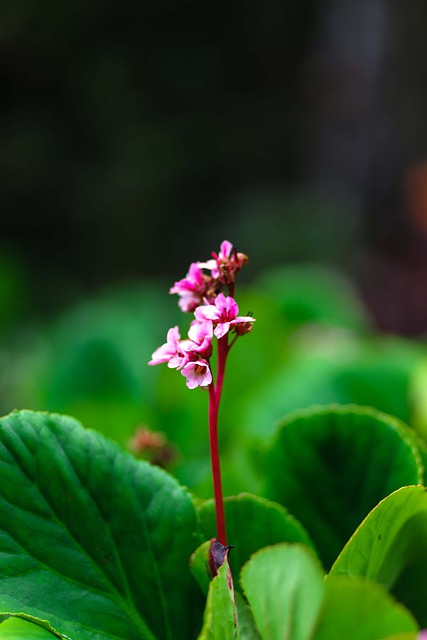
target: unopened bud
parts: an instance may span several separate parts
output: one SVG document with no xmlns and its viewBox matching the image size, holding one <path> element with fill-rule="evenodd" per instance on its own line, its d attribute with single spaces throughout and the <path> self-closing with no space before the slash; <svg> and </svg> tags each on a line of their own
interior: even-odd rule
<svg viewBox="0 0 427 640">
<path fill-rule="evenodd" d="M 241 322 L 236 324 L 235 324 L 233 328 L 236 334 L 240 336 L 251 332 L 253 327 L 253 323 L 251 322 Z"/>
<path fill-rule="evenodd" d="M 139 427 L 136 431 L 129 443 L 130 450 L 138 457 L 148 461 L 153 464 L 164 468 L 168 467 L 177 457 L 175 449 L 167 440 L 165 435 L 160 432 L 155 432 L 145 427 Z"/>
</svg>

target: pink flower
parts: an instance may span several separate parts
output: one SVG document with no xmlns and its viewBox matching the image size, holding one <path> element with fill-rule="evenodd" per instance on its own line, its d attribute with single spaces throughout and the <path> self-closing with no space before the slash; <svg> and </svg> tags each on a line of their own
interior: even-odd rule
<svg viewBox="0 0 427 640">
<path fill-rule="evenodd" d="M 181 371 L 182 375 L 186 377 L 186 384 L 189 389 L 193 389 L 199 386 L 204 387 L 210 385 L 212 381 L 212 375 L 207 361 L 202 359 L 194 361 L 192 361 L 185 364 Z"/>
<path fill-rule="evenodd" d="M 177 325 L 176 327 L 169 329 L 167 336 L 167 342 L 161 346 L 152 354 L 152 358 L 148 364 L 152 366 L 163 363 L 168 363 L 168 368 L 178 368 L 181 364 L 185 354 L 183 352 L 180 345 L 180 335 Z"/>
<path fill-rule="evenodd" d="M 247 256 L 242 253 L 238 253 L 233 247 L 232 243 L 226 240 L 221 243 L 221 245 L 219 253 L 212 252 L 213 259 L 203 262 L 197 263 L 200 268 L 210 270 L 212 278 L 224 285 L 233 285 L 237 274 L 248 260 Z"/>
<path fill-rule="evenodd" d="M 191 324 L 188 333 L 189 338 L 193 345 L 193 351 L 201 355 L 205 358 L 209 358 L 212 352 L 213 324 L 210 320 L 199 321 L 195 320 Z"/>
<path fill-rule="evenodd" d="M 198 322 L 202 322 L 205 320 L 211 320 L 215 326 L 214 335 L 219 339 L 229 332 L 233 325 L 240 325 L 243 323 L 251 323 L 256 320 L 249 316 L 238 316 L 239 309 L 235 300 L 230 296 L 225 296 L 221 292 L 215 299 L 214 304 L 207 304 L 200 306 L 195 309 L 195 317 Z"/>
<path fill-rule="evenodd" d="M 176 293 L 180 296 L 179 305 L 182 311 L 189 312 L 193 311 L 200 303 L 206 291 L 206 286 L 205 277 L 198 264 L 192 263 L 186 276 L 186 277 L 176 282 L 169 292 L 172 294 Z"/>
<path fill-rule="evenodd" d="M 219 278 L 220 274 L 220 266 L 221 262 L 225 263 L 229 261 L 231 257 L 233 249 L 233 245 L 229 241 L 225 240 L 221 243 L 219 254 L 212 252 L 213 258 L 209 260 L 204 263 L 198 263 L 199 268 L 204 268 L 210 270 L 213 278 Z"/>
<path fill-rule="evenodd" d="M 202 356 L 203 359 L 209 359 L 212 354 L 213 324 L 209 321 L 205 321 L 201 322 L 193 321 L 188 332 L 189 339 L 181 341 L 180 346 L 185 355 L 185 360 L 182 366 L 183 366 L 188 362 L 199 360 Z"/>
</svg>

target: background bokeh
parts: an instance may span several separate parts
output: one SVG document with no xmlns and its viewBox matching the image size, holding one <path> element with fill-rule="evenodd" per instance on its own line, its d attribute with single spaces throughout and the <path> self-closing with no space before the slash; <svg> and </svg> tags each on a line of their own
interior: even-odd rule
<svg viewBox="0 0 427 640">
<path fill-rule="evenodd" d="M 341 266 L 357 280 L 381 328 L 407 333 L 424 331 L 427 321 L 425 297 L 427 206 L 426 40 L 427 8 L 423 1 L 351 0 L 210 3 L 194 0 L 165 0 L 157 3 L 104 1 L 52 2 L 3 2 L 0 34 L 3 95 L 0 108 L 1 256 L 4 266 L 26 281 L 33 312 L 54 310 L 108 283 L 161 274 L 174 279 L 190 260 L 203 256 L 227 236 L 249 253 L 255 270 L 277 263 L 311 259 Z"/>
<path fill-rule="evenodd" d="M 360 401 L 425 428 L 427 413 L 424 335 L 427 327 L 427 109 L 426 3 L 382 0 L 275 0 L 208 3 L 194 0 L 61 2 L 20 0 L 2 3 L 0 29 L 3 98 L 0 104 L 0 410 L 26 407 L 67 412 L 125 444 L 139 424 L 166 432 L 177 451 L 177 474 L 191 486 L 203 487 L 207 477 L 206 402 L 203 392 L 186 392 L 182 377 L 166 370 L 148 368 L 145 364 L 172 324 L 183 323 L 167 288 L 185 273 L 190 261 L 207 259 L 225 237 L 250 256 L 239 300 L 243 312 L 250 308 L 257 319 L 256 330 L 236 347 L 230 366 L 230 383 L 224 399 L 224 445 L 230 458 L 228 487 L 242 486 L 241 475 L 233 480 L 235 441 L 263 438 L 282 414 L 315 403 Z M 245 464 L 239 461 L 239 474 L 245 474 Z"/>
</svg>

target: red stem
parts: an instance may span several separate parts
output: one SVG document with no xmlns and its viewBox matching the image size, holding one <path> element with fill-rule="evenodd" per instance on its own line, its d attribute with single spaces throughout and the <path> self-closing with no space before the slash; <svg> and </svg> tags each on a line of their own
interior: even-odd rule
<svg viewBox="0 0 427 640">
<path fill-rule="evenodd" d="M 217 411 L 219 410 L 220 398 L 221 398 L 222 388 L 224 378 L 226 361 L 229 349 L 228 342 L 228 334 L 218 340 L 218 359 L 217 376 L 216 387 L 215 391 L 217 407 Z"/>
<path fill-rule="evenodd" d="M 211 461 L 214 491 L 216 520 L 217 528 L 217 540 L 226 547 L 227 543 L 222 487 L 218 438 L 218 416 L 227 356 L 228 354 L 228 336 L 226 335 L 218 340 L 218 358 L 216 387 L 213 382 L 209 386 L 209 430 Z"/>
</svg>

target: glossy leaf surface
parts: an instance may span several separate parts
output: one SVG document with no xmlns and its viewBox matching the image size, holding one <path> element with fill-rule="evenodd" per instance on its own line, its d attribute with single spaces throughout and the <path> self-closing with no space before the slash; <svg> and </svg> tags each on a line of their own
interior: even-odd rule
<svg viewBox="0 0 427 640">
<path fill-rule="evenodd" d="M 341 577 L 330 577 L 325 584 L 325 596 L 319 623 L 313 640 L 376 640 L 385 638 L 398 632 L 412 632 L 413 639 L 417 630 L 417 624 L 410 614 L 387 593 L 385 589 L 372 582 Z"/>
<path fill-rule="evenodd" d="M 331 575 L 346 575 L 367 577 L 382 584 L 415 615 L 421 627 L 427 627 L 427 612 L 425 604 L 427 600 L 427 493 L 423 486 L 402 488 L 386 498 L 372 511 L 347 544 L 331 569 Z"/>
<path fill-rule="evenodd" d="M 232 640 L 237 637 L 237 620 L 236 607 L 234 597 L 234 588 L 230 570 L 227 560 L 224 563 L 218 570 L 218 574 L 211 581 L 205 610 L 203 628 L 197 640 Z"/>
<path fill-rule="evenodd" d="M 326 567 L 330 567 L 342 548 L 359 524 L 381 499 L 400 487 L 420 482 L 424 474 L 418 448 L 409 430 L 396 419 L 368 408 L 331 406 L 324 408 L 315 408 L 292 414 L 280 425 L 276 436 L 269 446 L 266 457 L 265 472 L 266 479 L 265 496 L 282 504 L 299 520 L 309 533 Z"/>
<path fill-rule="evenodd" d="M 224 502 L 226 515 L 228 543 L 235 547 L 230 550 L 229 562 L 234 576 L 238 576 L 242 567 L 249 559 L 251 555 L 261 548 L 281 542 L 300 542 L 312 547 L 310 538 L 298 521 L 280 505 L 260 497 L 248 494 L 241 494 L 237 496 L 227 497 Z M 203 534 L 207 538 L 216 537 L 214 501 L 210 500 L 201 503 L 198 507 Z"/>
<path fill-rule="evenodd" d="M 324 590 L 322 569 L 313 553 L 303 546 L 281 544 L 258 551 L 244 567 L 241 574 L 241 583 L 246 597 L 250 604 L 257 627 L 263 640 L 282 640 L 286 638 L 294 640 L 310 640 L 312 636 L 322 604 Z"/>
<path fill-rule="evenodd" d="M 196 517 L 191 497 L 172 477 L 159 469 L 134 459 L 97 433 L 83 429 L 79 423 L 68 417 L 23 411 L 14 413 L 0 420 L 0 566 L 1 578 L 0 613 L 24 613 L 50 622 L 53 628 L 75 640 L 97 639 L 139 640 L 192 638 L 201 623 L 199 592 L 188 566 L 190 554 L 198 544 Z"/>
</svg>

